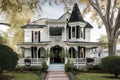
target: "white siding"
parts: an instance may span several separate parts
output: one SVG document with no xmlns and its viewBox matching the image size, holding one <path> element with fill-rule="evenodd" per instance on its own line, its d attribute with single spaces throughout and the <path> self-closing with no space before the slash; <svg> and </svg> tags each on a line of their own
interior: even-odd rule
<svg viewBox="0 0 120 80">
<path fill-rule="evenodd" d="M 25 49 L 25 54 L 24 52 L 25 57 L 31 57 L 31 49 L 29 48 L 30 49 Z"/>
<path fill-rule="evenodd" d="M 29 30 L 25 30 L 24 34 L 24 38 L 25 40 L 23 41 L 28 42 L 32 42 L 32 32 Z"/>
<path fill-rule="evenodd" d="M 41 41 L 49 41 L 49 37 L 48 39 L 49 36 L 48 33 L 49 29 L 48 31 L 47 28 L 45 28 L 40 31 L 41 33 Z"/>
<path fill-rule="evenodd" d="M 90 36 L 91 32 L 91 29 L 90 28 L 86 28 L 85 31 L 86 32 L 85 35 L 85 41 L 90 41 L 90 38 L 91 34 Z"/>
</svg>

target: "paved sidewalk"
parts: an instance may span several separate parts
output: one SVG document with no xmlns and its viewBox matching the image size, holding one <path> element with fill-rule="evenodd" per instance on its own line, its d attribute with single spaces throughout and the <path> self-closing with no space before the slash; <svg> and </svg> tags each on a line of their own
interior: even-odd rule
<svg viewBox="0 0 120 80">
<path fill-rule="evenodd" d="M 67 74 L 65 73 L 67 72 L 61 71 L 52 71 L 48 72 L 48 73 L 46 77 L 46 80 L 70 80 Z"/>
</svg>

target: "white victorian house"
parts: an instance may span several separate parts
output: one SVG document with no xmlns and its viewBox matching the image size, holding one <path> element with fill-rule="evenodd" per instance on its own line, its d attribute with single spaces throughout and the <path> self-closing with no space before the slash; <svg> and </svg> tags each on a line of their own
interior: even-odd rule
<svg viewBox="0 0 120 80">
<path fill-rule="evenodd" d="M 28 24 L 22 27 L 22 28 L 24 31 L 24 42 L 20 43 L 17 43 L 17 48 L 21 49 L 23 52 L 23 57 L 25 58 L 21 58 L 19 61 L 19 65 L 20 64 L 24 63 L 24 59 L 29 57 L 32 61 L 32 64 L 30 65 L 39 65 L 45 57 L 44 54 L 47 53 L 52 55 L 53 54 L 54 54 L 54 58 L 53 56 L 49 56 L 46 60 L 47 64 L 49 65 L 55 63 L 63 63 L 63 64 L 67 62 L 68 58 L 64 57 L 63 62 L 62 60 L 60 57 L 60 56 L 62 53 L 63 52 L 70 55 L 70 60 L 73 61 L 74 65 L 80 66 L 78 65 L 82 64 L 86 64 L 86 58 L 90 56 L 92 54 L 98 54 L 99 57 L 101 57 L 102 51 L 102 44 L 97 42 L 91 42 L 90 39 L 91 35 L 90 34 L 93 27 L 93 26 L 83 19 L 83 18 L 77 4 L 75 3 L 73 7 L 73 9 L 71 13 L 67 12 L 65 13 L 57 19 L 52 19 L 42 18 L 38 20 Z"/>
</svg>

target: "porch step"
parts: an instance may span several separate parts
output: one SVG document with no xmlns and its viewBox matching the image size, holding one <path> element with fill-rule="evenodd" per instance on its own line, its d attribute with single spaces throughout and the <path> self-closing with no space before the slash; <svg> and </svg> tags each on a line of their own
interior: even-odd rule
<svg viewBox="0 0 120 80">
<path fill-rule="evenodd" d="M 63 64 L 50 64 L 48 68 L 48 71 L 66 71 L 64 69 L 65 65 Z"/>
</svg>

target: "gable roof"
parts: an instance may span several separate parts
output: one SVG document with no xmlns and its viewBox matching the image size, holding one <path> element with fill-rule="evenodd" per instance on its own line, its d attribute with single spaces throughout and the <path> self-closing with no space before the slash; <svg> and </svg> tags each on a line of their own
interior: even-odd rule
<svg viewBox="0 0 120 80">
<path fill-rule="evenodd" d="M 87 22 L 86 26 L 84 27 L 87 28 L 93 28 L 93 26 Z"/>
<path fill-rule="evenodd" d="M 83 19 L 83 18 L 80 11 L 78 6 L 77 3 L 75 3 L 71 14 L 70 18 L 68 22 L 76 22 L 80 21 L 81 22 L 85 22 Z"/>
<path fill-rule="evenodd" d="M 68 16 L 68 18 L 69 18 L 71 14 L 69 13 L 71 12 L 67 12 L 65 13 L 59 18 L 58 19 L 58 20 L 65 19 L 66 19 L 66 16 Z"/>
<path fill-rule="evenodd" d="M 33 24 L 28 24 L 21 27 L 22 28 L 42 28 L 46 26 L 47 25 L 43 25 Z"/>
</svg>

